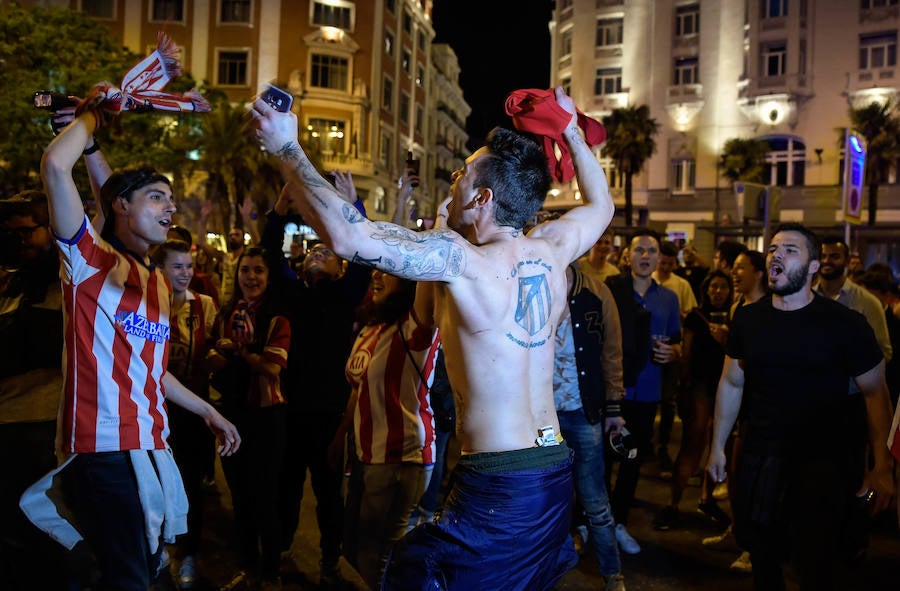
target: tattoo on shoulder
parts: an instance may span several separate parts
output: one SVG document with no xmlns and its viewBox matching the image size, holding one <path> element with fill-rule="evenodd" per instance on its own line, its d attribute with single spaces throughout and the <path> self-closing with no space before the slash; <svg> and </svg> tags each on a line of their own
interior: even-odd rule
<svg viewBox="0 0 900 591">
<path fill-rule="evenodd" d="M 379 267 L 393 274 L 419 280 L 439 280 L 460 276 L 464 270 L 466 258 L 465 250 L 457 243 L 458 235 L 453 231 L 441 230 L 424 233 L 415 232 L 397 225 L 383 222 L 376 222 L 371 238 L 382 241 L 391 253 L 391 257 L 382 257 L 379 261 Z"/>
<path fill-rule="evenodd" d="M 524 332 L 518 336 L 509 331 L 506 336 L 509 340 L 524 348 L 536 348 L 553 341 L 549 338 L 553 335 L 551 317 L 553 300 L 550 285 L 550 275 L 553 267 L 539 258 L 519 261 L 511 272 L 511 276 L 517 279 L 517 304 L 514 314 L 514 323 Z"/>
</svg>

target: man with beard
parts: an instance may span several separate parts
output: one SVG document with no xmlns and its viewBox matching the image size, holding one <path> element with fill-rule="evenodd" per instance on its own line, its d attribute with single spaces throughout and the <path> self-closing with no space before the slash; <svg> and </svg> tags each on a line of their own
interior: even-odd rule
<svg viewBox="0 0 900 591">
<path fill-rule="evenodd" d="M 861 315 L 811 291 L 812 278 L 820 267 L 817 236 L 800 224 L 780 225 L 772 238 L 767 257 L 768 283 L 773 295 L 739 309 L 734 318 L 726 350 L 724 370 L 718 387 L 713 438 L 708 469 L 717 482 L 725 480 L 725 444 L 746 393 L 746 435 L 733 497 L 736 537 L 751 554 L 755 590 L 785 590 L 782 562 L 792 560 L 803 591 L 857 587 L 845 565 L 859 547 L 848 544 L 853 523 L 853 508 L 869 500 L 875 513 L 886 508 L 893 493 L 892 462 L 885 443 L 892 415 L 884 376 L 884 358 L 872 331 Z M 868 434 L 875 465 L 868 473 L 857 443 L 862 435 L 847 416 L 857 397 L 847 395 L 847 381 L 852 378 L 861 391 L 866 409 Z"/>
<path fill-rule="evenodd" d="M 309 249 L 303 261 L 299 278 L 287 269 L 276 278 L 275 288 L 279 290 L 287 307 L 292 328 L 288 364 L 282 375 L 282 385 L 288 401 L 287 418 L 288 432 L 302 435 L 288 438 L 278 500 L 282 526 L 282 551 L 288 554 L 298 525 L 307 468 L 316 500 L 316 515 L 320 533 L 321 562 L 320 583 L 321 588 L 341 588 L 342 579 L 338 566 L 341 551 L 344 507 L 341 492 L 343 471 L 330 468 L 326 451 L 340 423 L 350 392 L 345 372 L 345 364 L 352 347 L 355 312 L 368 290 L 370 271 L 365 265 L 349 263 L 345 271 L 343 262 L 325 242 L 318 242 Z M 296 211 L 297 192 L 285 188 L 267 216 L 261 242 L 270 253 L 278 253 L 281 265 L 288 266 L 281 254 L 284 227 L 292 210 Z M 335 171 L 335 180 L 345 200 L 364 212 L 362 201 L 358 199 L 349 173 Z"/>
<path fill-rule="evenodd" d="M 874 332 L 886 361 L 889 362 L 894 355 L 887 328 L 886 319 L 883 307 L 878 299 L 861 286 L 848 280 L 846 271 L 850 255 L 848 247 L 841 238 L 832 236 L 822 239 L 821 261 L 817 282 L 813 289 L 818 294 L 836 301 L 851 309 L 861 313 L 866 319 Z"/>
</svg>

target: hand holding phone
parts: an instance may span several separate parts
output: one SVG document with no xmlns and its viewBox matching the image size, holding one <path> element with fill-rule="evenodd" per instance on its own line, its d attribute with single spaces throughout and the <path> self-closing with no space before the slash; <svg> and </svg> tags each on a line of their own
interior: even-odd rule
<svg viewBox="0 0 900 591">
<path fill-rule="evenodd" d="M 262 97 L 264 101 L 277 111 L 284 113 L 289 112 L 291 108 L 293 98 L 291 94 L 273 85 L 269 84 L 263 93 Z"/>
<path fill-rule="evenodd" d="M 410 151 L 408 151 L 406 164 L 407 168 L 411 170 L 410 176 L 414 177 L 411 182 L 411 186 L 414 188 L 418 187 L 419 185 L 418 177 L 420 169 L 420 160 L 413 158 L 413 153 Z"/>
<path fill-rule="evenodd" d="M 65 108 L 77 106 L 79 102 L 77 98 L 60 93 L 51 91 L 38 91 L 34 93 L 33 102 L 34 108 L 46 110 L 53 112 L 58 111 Z"/>
</svg>

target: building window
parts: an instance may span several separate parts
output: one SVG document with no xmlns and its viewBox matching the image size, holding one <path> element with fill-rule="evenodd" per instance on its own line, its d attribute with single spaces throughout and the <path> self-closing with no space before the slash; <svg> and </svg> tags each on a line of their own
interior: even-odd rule
<svg viewBox="0 0 900 591">
<path fill-rule="evenodd" d="M 384 37 L 384 47 L 385 53 L 389 56 L 393 58 L 394 56 L 394 46 L 395 42 L 393 33 L 389 31 L 385 30 Z"/>
<path fill-rule="evenodd" d="M 312 54 L 311 59 L 311 74 L 310 85 L 314 87 L 345 91 L 348 89 L 348 78 L 349 64 L 348 59 L 333 55 L 319 54 Z"/>
<path fill-rule="evenodd" d="M 314 150 L 318 152 L 341 154 L 345 153 L 345 123 L 341 120 L 335 120 L 311 118 L 307 126 L 307 140 Z"/>
<path fill-rule="evenodd" d="M 677 86 L 682 85 L 699 84 L 698 71 L 698 58 L 694 57 L 686 58 L 675 58 L 673 84 Z"/>
<path fill-rule="evenodd" d="M 390 155 L 392 152 L 392 137 L 390 133 L 382 129 L 381 136 L 379 158 L 380 163 L 382 167 L 388 167 L 390 160 Z"/>
<path fill-rule="evenodd" d="M 314 0 L 311 6 L 311 24 L 314 26 L 328 26 L 338 28 L 349 31 L 353 31 L 354 17 L 354 4 L 341 0 Z"/>
<path fill-rule="evenodd" d="M 248 86 L 249 50 L 225 50 L 218 52 L 217 67 L 217 85 L 222 86 Z"/>
<path fill-rule="evenodd" d="M 393 83 L 392 79 L 386 77 L 384 78 L 382 107 L 385 111 L 392 112 L 393 92 Z"/>
<path fill-rule="evenodd" d="M 416 114 L 415 129 L 416 133 L 420 135 L 423 133 L 424 113 L 422 106 L 418 105 L 416 107 Z"/>
<path fill-rule="evenodd" d="M 897 48 L 897 32 L 863 35 L 860 38 L 860 47 L 859 68 L 863 70 L 896 66 Z"/>
<path fill-rule="evenodd" d="M 804 186 L 806 157 L 805 152 L 805 144 L 797 138 L 789 136 L 767 136 L 760 139 L 768 143 L 770 150 L 766 155 L 765 160 L 769 170 L 767 184 L 781 186 Z"/>
<path fill-rule="evenodd" d="M 182 22 L 184 19 L 184 4 L 183 0 L 152 0 L 150 21 L 177 22 Z"/>
<path fill-rule="evenodd" d="M 425 32 L 419 29 L 418 36 L 418 47 L 419 51 L 424 52 L 426 51 L 426 42 L 427 44 Z"/>
<path fill-rule="evenodd" d="M 672 192 L 675 194 L 693 193 L 695 189 L 695 160 L 692 158 L 681 158 L 671 160 L 672 168 Z"/>
<path fill-rule="evenodd" d="M 594 95 L 607 95 L 622 92 L 622 73 L 621 68 L 597 68 L 594 89 Z"/>
<path fill-rule="evenodd" d="M 570 56 L 572 52 L 572 46 L 573 30 L 571 27 L 561 32 L 560 41 L 560 56 L 565 57 Z"/>
<path fill-rule="evenodd" d="M 778 18 L 787 16 L 788 6 L 788 0 L 761 0 L 761 15 L 763 19 L 774 18 Z"/>
<path fill-rule="evenodd" d="M 559 0 L 559 5 L 560 11 L 564 11 L 572 8 L 573 2 L 573 0 Z"/>
<path fill-rule="evenodd" d="M 675 30 L 676 37 L 682 37 L 695 35 L 699 33 L 699 21 L 700 15 L 699 4 L 690 4 L 676 7 Z"/>
<path fill-rule="evenodd" d="M 862 9 L 878 8 L 888 6 L 895 6 L 898 4 L 898 0 L 862 0 Z"/>
<path fill-rule="evenodd" d="M 410 50 L 404 48 L 402 51 L 401 66 L 404 72 L 411 75 L 412 59 Z"/>
<path fill-rule="evenodd" d="M 399 117 L 401 122 L 407 125 L 409 124 L 410 108 L 410 98 L 409 94 L 405 92 L 401 92 L 399 108 L 400 110 Z"/>
<path fill-rule="evenodd" d="M 397 0 L 386 0 L 385 5 L 388 11 L 393 14 L 395 13 L 395 1 Z"/>
<path fill-rule="evenodd" d="M 596 47 L 602 47 L 620 45 L 623 43 L 623 18 L 614 18 L 612 19 L 601 19 L 597 21 L 596 36 Z"/>
<path fill-rule="evenodd" d="M 425 77 L 424 69 L 421 65 L 417 65 L 415 82 L 418 87 L 422 87 L 424 84 L 424 75 Z"/>
<path fill-rule="evenodd" d="M 251 23 L 251 0 L 221 0 L 221 13 L 220 22 L 225 23 Z"/>
<path fill-rule="evenodd" d="M 786 42 L 779 42 L 777 43 L 767 44 L 762 46 L 762 75 L 766 77 L 783 76 L 786 70 Z"/>
<path fill-rule="evenodd" d="M 115 19 L 115 4 L 114 0 L 81 0 L 81 10 L 88 15 L 95 18 L 108 19 Z"/>
<path fill-rule="evenodd" d="M 566 94 L 571 94 L 571 84 L 572 80 L 571 76 L 566 76 L 561 79 L 560 84 Z"/>
<path fill-rule="evenodd" d="M 407 12 L 403 12 L 403 28 L 406 33 L 411 34 L 412 30 L 412 16 Z"/>
</svg>

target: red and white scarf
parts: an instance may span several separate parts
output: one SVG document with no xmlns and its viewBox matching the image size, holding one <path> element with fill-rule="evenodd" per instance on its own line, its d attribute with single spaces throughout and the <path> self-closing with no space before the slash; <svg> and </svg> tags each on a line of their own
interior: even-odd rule
<svg viewBox="0 0 900 591">
<path fill-rule="evenodd" d="M 169 82 L 182 74 L 182 67 L 178 60 L 178 48 L 175 42 L 163 32 L 159 32 L 157 48 L 133 67 L 125 74 L 119 88 L 106 81 L 95 85 L 88 97 L 81 102 L 76 110 L 76 114 L 80 114 L 86 110 L 96 110 L 98 114 L 107 116 L 99 119 L 117 115 L 124 111 L 137 111 L 156 110 L 177 112 L 184 111 L 206 112 L 212 110 L 209 104 L 195 89 L 183 94 L 162 92 Z"/>
</svg>

